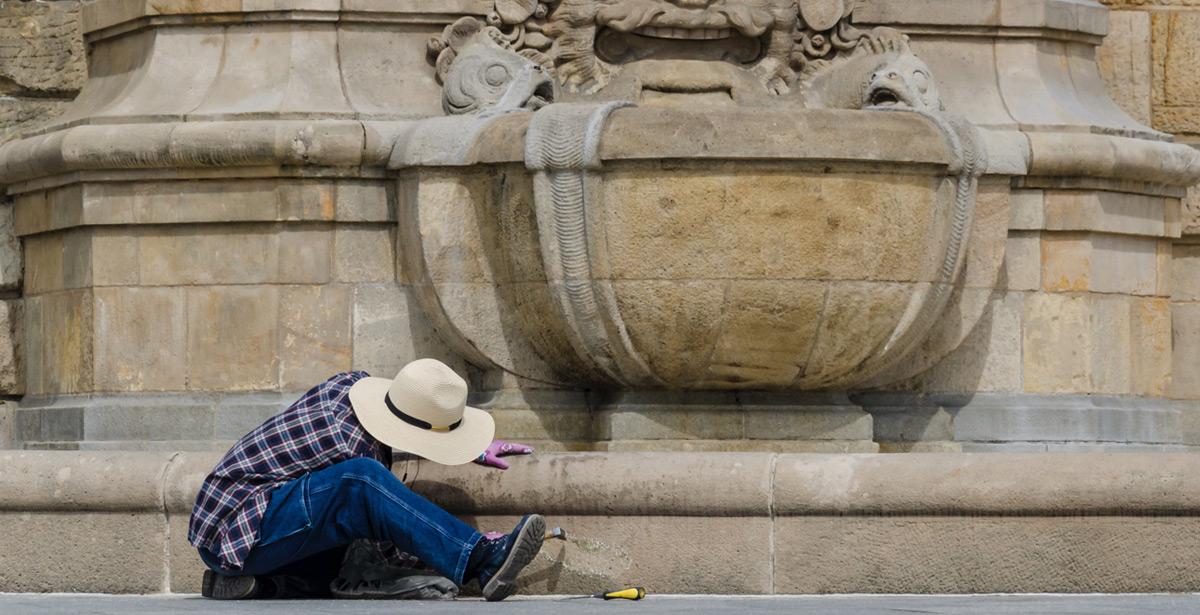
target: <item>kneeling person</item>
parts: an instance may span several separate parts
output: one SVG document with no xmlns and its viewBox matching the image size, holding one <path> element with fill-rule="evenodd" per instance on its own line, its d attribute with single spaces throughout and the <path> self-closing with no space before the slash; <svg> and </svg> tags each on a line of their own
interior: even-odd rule
<svg viewBox="0 0 1200 615">
<path fill-rule="evenodd" d="M 540 549 L 546 527 L 542 516 L 525 515 L 511 533 L 490 539 L 411 490 L 391 473 L 392 448 L 451 466 L 483 459 L 500 468 L 494 449 L 525 454 L 529 449 L 492 442 L 496 426 L 488 413 L 465 405 L 467 386 L 461 377 L 439 361 L 423 358 L 404 367 L 394 380 L 370 377 L 364 371 L 339 374 L 310 390 L 298 401 L 239 440 L 204 480 L 191 517 L 188 537 L 207 566 L 202 593 L 211 598 L 243 598 L 267 595 L 286 596 L 282 587 L 265 588 L 276 579 L 297 579 L 307 595 L 325 595 L 350 543 L 364 539 L 377 543 L 386 558 L 408 553 L 459 586 L 476 579 L 487 601 L 502 600 L 516 591 L 516 577 Z"/>
</svg>

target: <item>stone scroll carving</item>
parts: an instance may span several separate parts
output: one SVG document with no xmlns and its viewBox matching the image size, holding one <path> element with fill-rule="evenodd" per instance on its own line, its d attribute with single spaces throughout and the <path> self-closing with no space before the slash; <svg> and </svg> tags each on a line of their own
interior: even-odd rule
<svg viewBox="0 0 1200 615">
<path fill-rule="evenodd" d="M 540 236 L 548 278 L 562 281 L 560 291 L 553 295 L 555 304 L 567 325 L 566 336 L 581 360 L 591 363 L 611 381 L 642 384 L 661 385 L 654 377 L 630 341 L 619 311 L 601 286 L 595 283 L 589 246 L 587 211 L 598 209 L 600 174 L 587 171 L 600 171 L 599 141 L 603 127 L 612 111 L 633 105 L 623 100 L 605 103 L 565 103 L 550 106 L 531 120 L 526 137 L 526 168 L 534 172 L 534 204 L 539 227 L 546 230 Z"/>
<path fill-rule="evenodd" d="M 465 57 L 463 40 L 484 41 L 476 50 L 498 58 L 502 49 L 543 67 L 566 93 L 586 96 L 603 90 L 628 65 L 642 60 L 674 62 L 719 62 L 749 74 L 766 96 L 797 95 L 806 106 L 860 108 L 867 105 L 862 96 L 847 97 L 847 80 L 869 80 L 882 61 L 892 64 L 884 75 L 895 75 L 888 84 L 882 79 L 872 87 L 881 95 L 879 102 L 892 102 L 912 106 L 927 105 L 929 96 L 905 96 L 922 88 L 920 81 L 932 82 L 928 69 L 908 49 L 906 36 L 891 28 L 859 29 L 850 24 L 854 3 L 847 0 L 496 0 L 484 23 L 468 18 L 429 43 L 440 76 L 448 74 L 459 57 Z M 469 89 L 479 90 L 480 77 L 471 70 L 446 82 L 462 81 Z M 837 91 L 823 95 L 820 91 L 837 81 Z M 679 87 L 688 88 L 687 76 L 681 74 Z M 844 74 L 836 79 L 821 78 L 831 72 Z M 489 100 L 494 96 L 466 98 Z"/>
</svg>

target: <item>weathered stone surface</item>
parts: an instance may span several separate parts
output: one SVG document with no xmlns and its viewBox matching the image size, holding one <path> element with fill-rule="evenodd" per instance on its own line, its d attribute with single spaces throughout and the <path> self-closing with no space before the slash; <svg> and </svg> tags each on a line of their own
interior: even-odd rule
<svg viewBox="0 0 1200 615">
<path fill-rule="evenodd" d="M 284 283 L 305 284 L 323 284 L 331 281 L 332 259 L 332 230 L 327 224 L 318 225 L 300 225 L 284 227 L 277 232 L 279 247 L 279 265 L 276 281 Z"/>
<path fill-rule="evenodd" d="M 1163 592 L 1186 591 L 1200 581 L 1192 569 L 1176 565 L 1179 554 L 1200 546 L 1192 519 L 1171 517 L 975 517 L 813 517 L 779 518 L 775 533 L 776 593 L 856 593 L 1125 592 L 1152 587 Z"/>
<path fill-rule="evenodd" d="M 1184 235 L 1193 235 L 1200 234 L 1200 188 L 1193 187 L 1188 192 L 1186 196 L 1182 201 L 1181 210 L 1181 218 L 1180 222 L 1181 230 Z"/>
<path fill-rule="evenodd" d="M 1018 452 L 1027 443 L 1044 442 L 1054 446 L 1065 444 L 1079 445 L 1100 442 L 1124 445 L 1176 445 L 1189 442 L 1181 424 L 1179 413 L 1168 401 L 1147 397 L 1088 395 L 1013 395 L 981 394 L 965 399 L 946 399 L 945 403 L 955 411 L 955 439 L 965 444 L 969 442 L 994 447 L 997 451 Z"/>
<path fill-rule="evenodd" d="M 1014 190 L 1011 197 L 1010 220 L 1010 230 L 1040 230 L 1044 229 L 1045 205 L 1045 193 L 1041 190 Z"/>
<path fill-rule="evenodd" d="M 181 391 L 187 388 L 187 323 L 185 293 L 183 288 L 106 287 L 94 289 L 95 305 L 94 342 L 96 372 L 94 385 L 96 391 Z"/>
<path fill-rule="evenodd" d="M 226 396 L 215 409 L 214 428 L 213 438 L 218 441 L 235 441 L 271 417 L 287 408 L 297 397 L 293 391 L 283 393 L 261 393 Z M 213 445 L 213 449 L 226 450 L 228 446 Z"/>
<path fill-rule="evenodd" d="M 280 291 L 280 351 L 280 387 L 284 390 L 306 390 L 334 374 L 350 370 L 352 362 L 351 307 L 354 288 L 347 285 L 323 285 L 319 286 L 287 286 Z"/>
<path fill-rule="evenodd" d="M 1158 196 L 1094 190 L 1046 190 L 1044 194 L 1043 216 L 1040 228 L 1056 231 L 1092 231 L 1117 234 L 1153 237 L 1172 236 L 1169 221 L 1174 217 L 1172 200 Z"/>
<path fill-rule="evenodd" d="M 1170 387 L 1173 369 L 1172 352 L 1172 313 L 1170 301 L 1162 297 L 1133 300 L 1130 317 L 1131 328 L 1130 337 L 1131 341 L 1132 389 L 1135 394 L 1158 397 L 1166 395 Z"/>
<path fill-rule="evenodd" d="M 51 119 L 63 113 L 69 103 L 63 100 L 32 98 L 19 98 L 5 95 L 0 92 L 0 142 L 4 142 L 26 130 Z"/>
<path fill-rule="evenodd" d="M 1151 124 L 1151 93 L 1153 78 L 1151 71 L 1150 15 L 1143 11 L 1114 11 L 1109 14 L 1109 33 L 1098 50 L 1097 59 L 1110 95 L 1125 111 L 1140 122 L 1147 125 Z"/>
<path fill-rule="evenodd" d="M 1200 41 L 1195 34 L 1200 31 L 1200 11 L 1152 11 L 1153 62 L 1156 74 L 1153 93 L 1154 127 L 1171 132 L 1200 134 L 1200 68 Z"/>
<path fill-rule="evenodd" d="M 18 299 L 0 300 L 0 395 L 18 395 L 25 392 L 24 373 L 24 352 L 25 336 L 23 309 L 23 301 Z"/>
<path fill-rule="evenodd" d="M 1007 282 L 1007 289 L 1015 291 L 1023 291 L 1038 290 L 1042 288 L 1042 243 L 1040 235 L 1036 233 L 1021 231 L 1011 231 L 1008 238 L 1005 253 L 1005 267 L 1002 279 Z"/>
<path fill-rule="evenodd" d="M 589 450 L 605 452 L 636 453 L 652 452 L 687 453 L 767 453 L 790 454 L 857 454 L 876 453 L 880 451 L 879 445 L 869 440 L 741 440 L 724 438 L 717 440 L 623 440 L 595 443 Z"/>
<path fill-rule="evenodd" d="M 165 592 L 198 594 L 201 590 L 201 584 L 204 572 L 207 568 L 199 556 L 196 549 L 187 540 L 189 528 L 189 515 L 181 513 L 169 513 L 166 520 L 169 526 L 167 539 L 168 559 L 166 566 Z"/>
<path fill-rule="evenodd" d="M 717 168 L 670 170 L 641 166 L 612 172 L 605 180 L 607 227 L 612 275 L 618 279 L 702 279 L 713 271 L 726 271 L 733 277 L 899 281 L 927 281 L 927 255 L 937 253 L 942 237 L 933 232 L 937 245 L 927 245 L 939 210 L 931 191 L 932 178 L 900 175 L 894 176 L 826 175 L 817 177 L 790 173 L 766 173 L 752 167 L 727 165 Z M 876 249 L 861 250 L 867 244 Z"/>
<path fill-rule="evenodd" d="M 648 517 L 553 515 L 547 518 L 548 525 L 566 528 L 570 539 L 566 541 L 548 540 L 522 577 L 522 591 L 531 594 L 587 594 L 595 587 L 622 587 L 630 584 L 632 579 L 649 590 L 690 593 L 762 594 L 771 592 L 772 579 L 771 560 L 764 555 L 771 551 L 771 524 L 767 519 L 754 517 L 709 517 L 663 516 Z M 514 526 L 517 516 L 482 516 L 470 519 L 482 530 L 501 530 Z M 721 536 L 722 540 L 710 541 L 694 540 L 696 536 Z"/>
<path fill-rule="evenodd" d="M 353 302 L 353 369 L 360 369 L 381 377 L 392 377 L 407 363 L 418 358 L 428 357 L 440 359 L 461 374 L 466 374 L 466 367 L 462 360 L 451 353 L 425 319 L 408 290 L 393 283 L 363 284 L 355 286 Z"/>
<path fill-rule="evenodd" d="M 88 75 L 80 19 L 81 3 L 71 2 L 8 3 L 0 17 L 0 95 L 20 91 L 62 93 L 79 89 Z"/>
<path fill-rule="evenodd" d="M 1041 293 L 1029 295 L 1025 303 L 1022 333 L 1023 370 L 1025 390 L 1036 392 L 1067 392 L 1088 391 L 1090 384 L 1090 363 L 1092 358 L 1089 351 L 1090 334 L 1088 306 L 1086 299 L 1078 296 Z"/>
<path fill-rule="evenodd" d="M 576 453 L 537 455 L 514 459 L 512 471 L 499 473 L 477 466 L 442 466 L 421 461 L 411 487 L 456 514 L 521 514 L 531 506 L 540 507 L 547 514 L 641 516 L 707 516 L 754 517 L 765 515 L 769 505 L 771 455 L 762 453 L 733 453 L 721 455 L 646 452 L 642 453 Z M 638 497 L 605 498 L 604 503 L 596 502 L 592 494 L 603 491 L 612 480 L 619 480 L 628 493 L 639 493 Z M 713 476 L 722 476 L 722 489 L 703 488 L 693 481 L 710 481 Z M 538 503 L 530 502 L 528 497 L 537 497 Z"/>
<path fill-rule="evenodd" d="M 1158 239 L 1102 234 L 1046 233 L 1042 239 L 1042 288 L 1049 292 L 1070 292 L 1087 291 L 1141 295 L 1153 295 L 1158 289 Z"/>
<path fill-rule="evenodd" d="M 51 233 L 29 238 L 24 241 L 25 255 L 25 294 L 36 295 L 64 289 L 65 285 L 64 279 L 65 271 L 64 255 L 65 249 L 65 233 Z"/>
<path fill-rule="evenodd" d="M 102 398 L 83 409 L 83 440 L 89 443 L 116 442 L 128 442 L 128 448 L 137 450 L 140 444 L 167 443 L 180 447 L 189 441 L 203 441 L 212 437 L 214 419 L 211 404 L 207 400 L 171 399 L 167 398 L 156 403 L 151 399 L 126 400 L 134 403 L 122 403 L 120 398 L 107 405 Z M 144 450 L 163 450 L 161 444 Z"/>
<path fill-rule="evenodd" d="M 340 282 L 397 282 L 396 270 L 395 231 L 394 224 L 382 225 L 339 225 L 334 231 L 334 278 Z"/>
<path fill-rule="evenodd" d="M 90 230 L 90 252 L 88 256 L 88 262 L 82 265 L 90 270 L 92 284 L 97 287 L 114 286 L 136 286 L 140 285 L 139 242 L 135 237 L 130 237 L 126 229 L 119 227 L 98 227 Z"/>
<path fill-rule="evenodd" d="M 0 403 L 0 450 L 13 448 L 17 440 L 17 402 L 4 401 Z"/>
<path fill-rule="evenodd" d="M 993 296 L 982 318 L 962 344 L 932 369 L 916 378 L 904 388 L 915 388 L 926 392 L 949 391 L 1020 391 L 1023 384 L 1021 334 L 1025 293 L 1006 293 Z"/>
<path fill-rule="evenodd" d="M 190 390 L 211 391 L 225 391 L 275 389 L 279 382 L 279 288 L 272 286 L 228 286 L 224 287 L 192 287 L 187 289 L 188 339 L 188 386 Z"/>
<path fill-rule="evenodd" d="M 1200 399 L 1200 303 L 1178 303 L 1171 306 L 1172 360 L 1173 370 L 1171 384 L 1171 393 L 1173 397 L 1187 399 Z"/>
<path fill-rule="evenodd" d="M 484 530 L 509 528 L 521 510 L 536 509 L 567 530 L 570 540 L 548 542 L 523 580 L 528 592 L 583 593 L 592 587 L 627 583 L 631 577 L 657 592 L 738 593 L 851 592 L 1185 591 L 1196 575 L 1178 564 L 1196 545 L 1197 476 L 1195 454 L 1126 453 L 1063 455 L 795 455 L 563 454 L 514 459 L 514 469 L 504 473 L 472 465 L 451 467 L 421 462 L 401 464 L 396 471 L 418 490 Z M 0 587 L 6 591 L 65 591 L 149 592 L 194 590 L 202 568 L 186 540 L 186 519 L 200 482 L 215 462 L 217 454 L 81 453 L 14 452 L 0 455 L 7 472 L 0 475 Z M 721 534 L 723 548 L 687 537 Z M 714 477 L 721 477 L 723 489 L 710 489 Z"/>
<path fill-rule="evenodd" d="M 26 335 L 38 337 L 37 350 L 29 352 L 27 373 L 39 372 L 40 389 L 29 388 L 28 392 L 36 394 L 63 394 L 89 392 L 93 385 L 93 300 L 91 290 L 72 290 L 40 297 L 32 319 L 26 319 Z M 33 363 L 35 359 L 40 362 L 40 369 Z"/>
<path fill-rule="evenodd" d="M 143 285 L 302 283 L 324 283 L 329 281 L 331 234 L 326 228 L 300 228 L 251 225 L 228 225 L 196 228 L 178 227 L 159 232 L 138 233 L 140 280 Z M 212 259 L 213 254 L 220 254 L 222 258 Z"/>
<path fill-rule="evenodd" d="M 5 591 L 32 592 L 153 593 L 164 591 L 164 528 L 161 514 L 129 512 L 0 512 L 0 585 Z"/>
</svg>

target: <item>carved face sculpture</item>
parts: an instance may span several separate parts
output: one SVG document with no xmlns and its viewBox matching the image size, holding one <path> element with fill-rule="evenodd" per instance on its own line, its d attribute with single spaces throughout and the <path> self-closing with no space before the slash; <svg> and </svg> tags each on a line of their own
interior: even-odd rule
<svg viewBox="0 0 1200 615">
<path fill-rule="evenodd" d="M 567 87 L 574 89 L 587 83 L 600 81 L 617 66 L 642 59 L 685 59 L 727 61 L 753 69 L 769 87 L 784 89 L 789 78 L 787 59 L 794 45 L 793 33 L 797 18 L 795 0 L 563 0 L 551 18 L 554 32 L 561 35 L 557 46 L 558 76 Z"/>
<path fill-rule="evenodd" d="M 458 52 L 444 80 L 443 89 L 443 108 L 447 114 L 464 114 L 486 109 L 496 113 L 520 109 L 537 110 L 554 100 L 554 87 L 551 78 L 541 66 L 515 53 L 496 44 L 486 32 L 481 32 Z"/>
<path fill-rule="evenodd" d="M 930 111 L 938 111 L 942 109 L 942 102 L 931 72 L 926 63 L 911 53 L 889 53 L 871 76 L 864 94 L 863 106 L 892 107 L 905 107 Z"/>
<path fill-rule="evenodd" d="M 596 22 L 600 28 L 596 41 L 596 53 L 605 61 L 616 64 L 644 57 L 694 57 L 729 61 L 745 64 L 758 60 L 762 54 L 765 42 L 761 39 L 774 23 L 771 13 L 763 7 L 740 3 L 729 3 L 722 0 L 677 0 L 671 1 L 621 0 L 604 6 L 597 11 Z"/>
</svg>

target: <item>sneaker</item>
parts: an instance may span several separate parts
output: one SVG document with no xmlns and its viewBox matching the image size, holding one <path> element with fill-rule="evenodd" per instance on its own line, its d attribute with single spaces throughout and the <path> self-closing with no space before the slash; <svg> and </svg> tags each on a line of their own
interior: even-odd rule
<svg viewBox="0 0 1200 615">
<path fill-rule="evenodd" d="M 257 578 L 251 575 L 237 576 L 222 575 L 210 570 L 204 570 L 202 584 L 202 597 L 220 600 L 239 600 L 253 598 L 257 592 L 258 588 Z"/>
<path fill-rule="evenodd" d="M 488 601 L 500 601 L 515 593 L 518 588 L 516 580 L 521 570 L 531 562 L 542 546 L 546 527 L 544 518 L 540 515 L 530 514 L 523 517 L 510 534 L 494 540 L 483 539 L 472 554 L 471 560 L 479 562 L 473 570 L 477 570 L 476 577 L 482 590 L 483 597 Z"/>
</svg>

